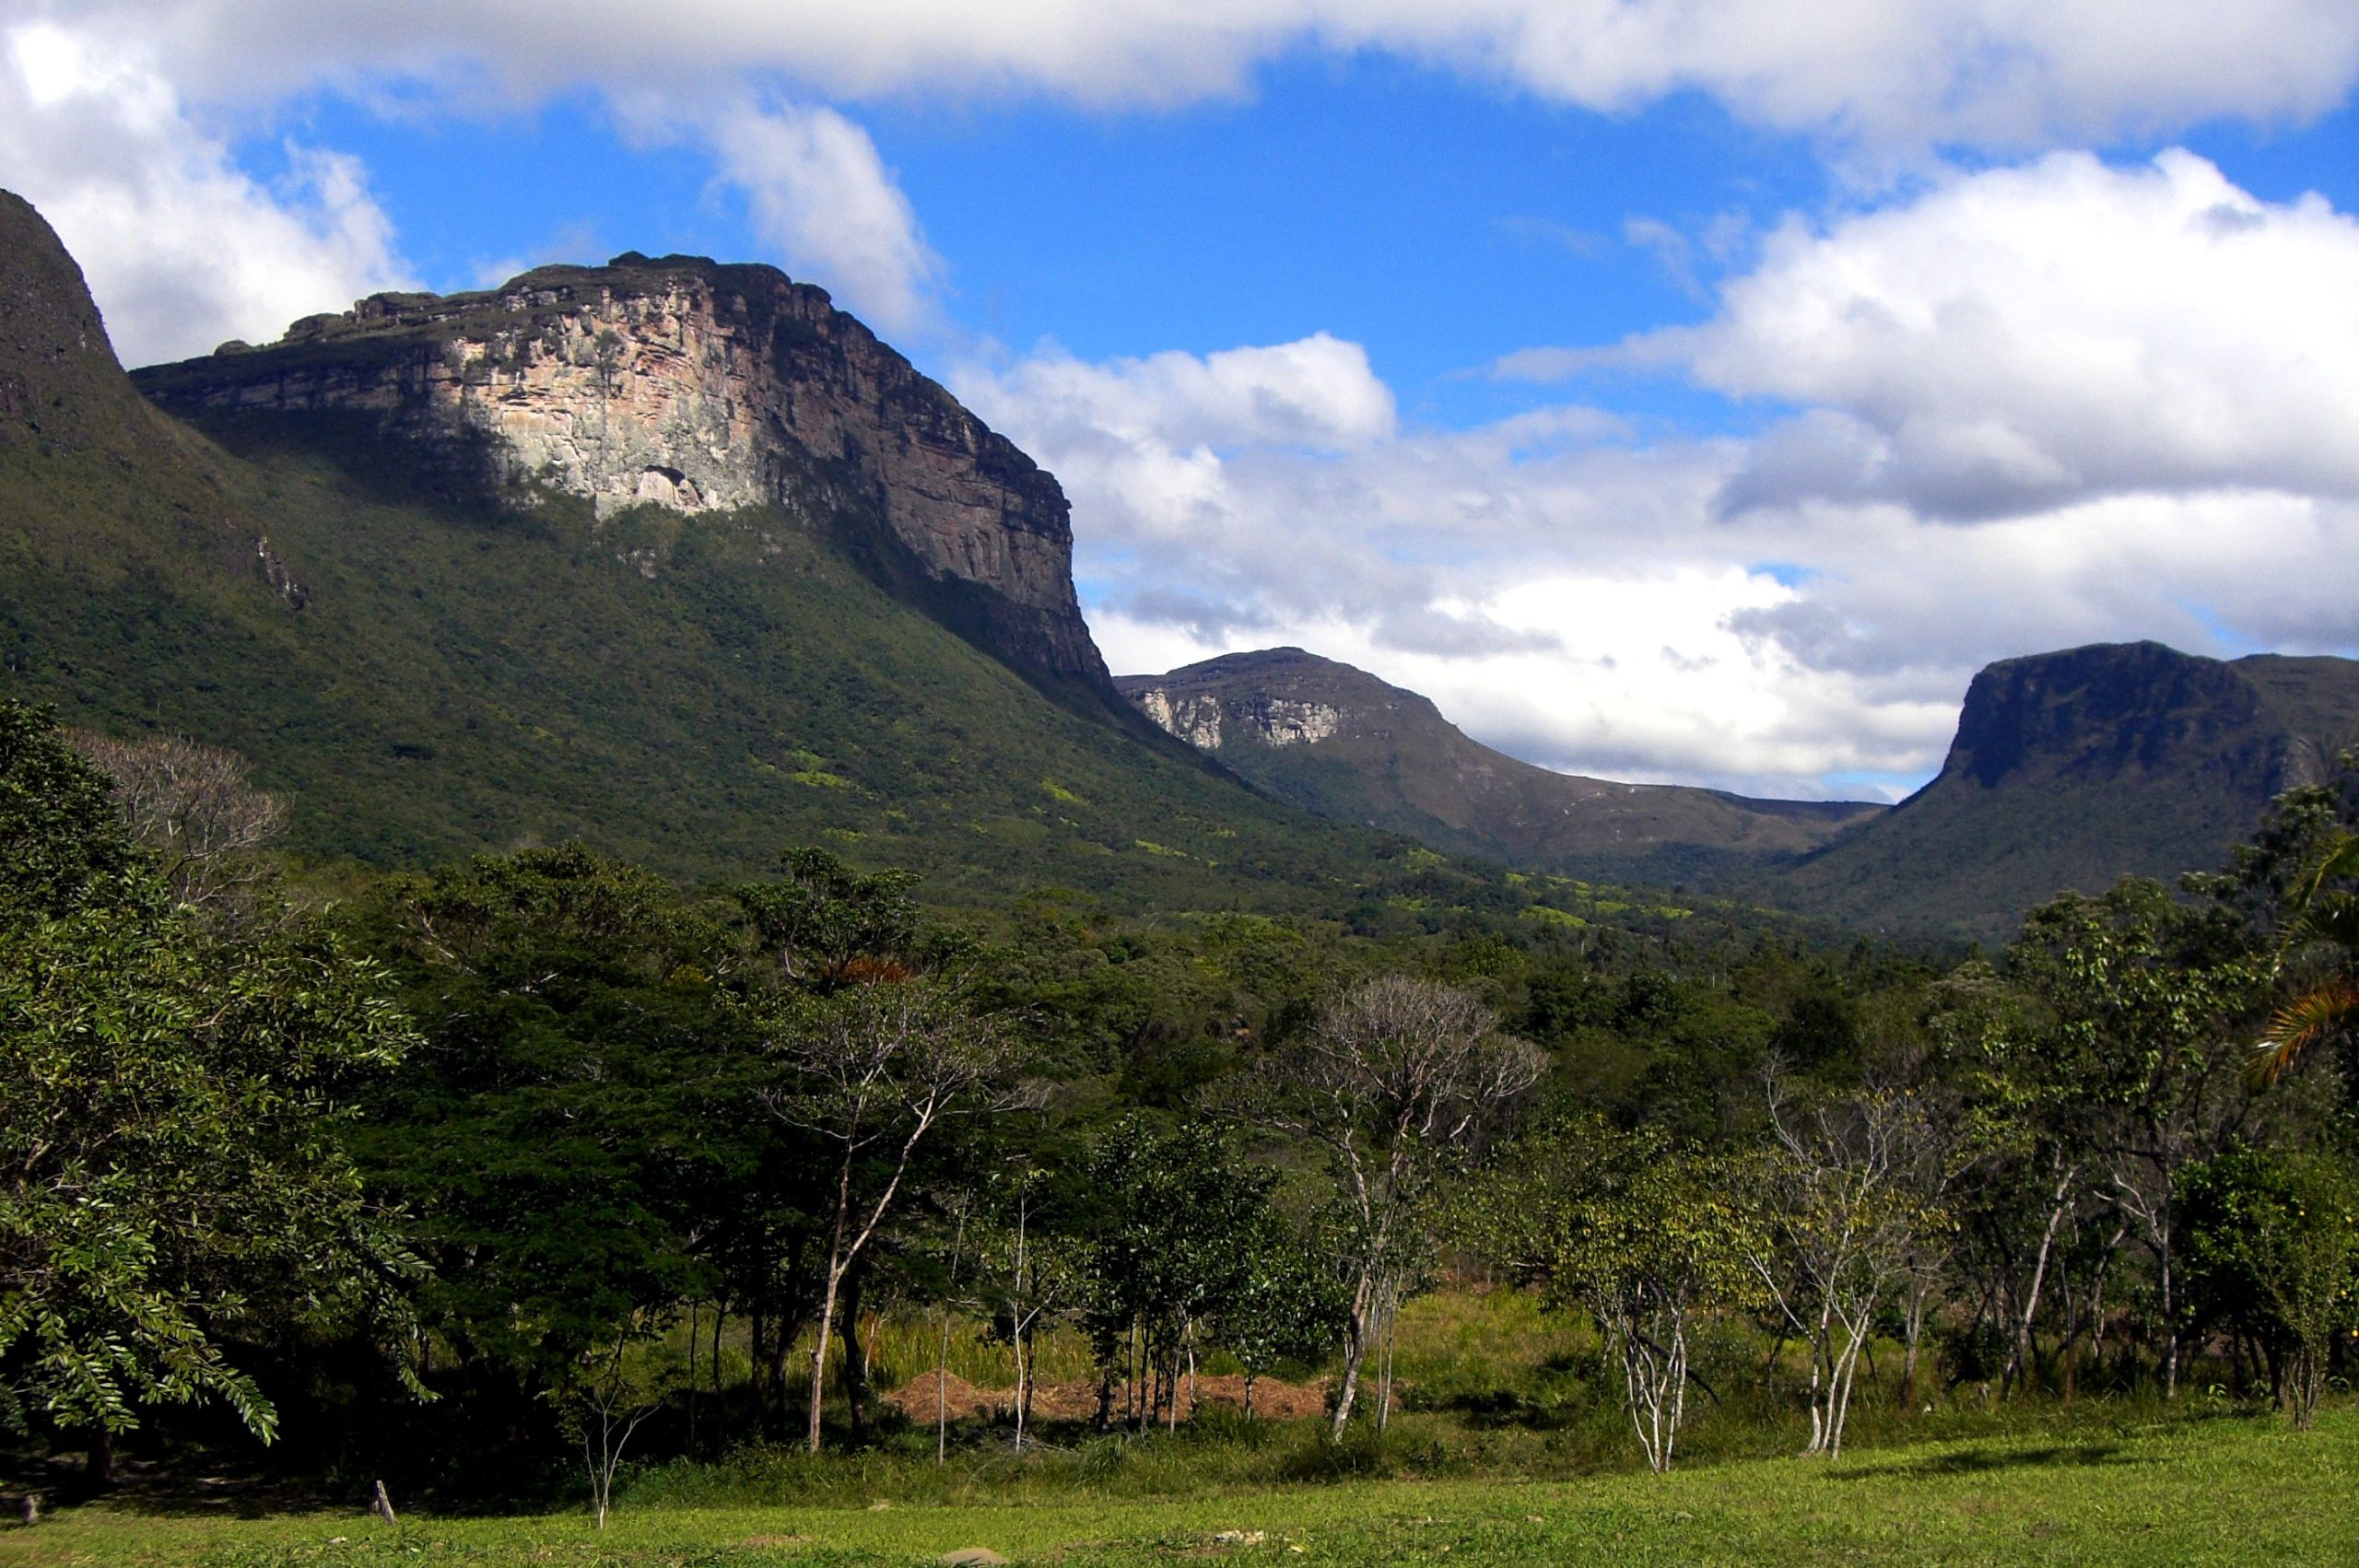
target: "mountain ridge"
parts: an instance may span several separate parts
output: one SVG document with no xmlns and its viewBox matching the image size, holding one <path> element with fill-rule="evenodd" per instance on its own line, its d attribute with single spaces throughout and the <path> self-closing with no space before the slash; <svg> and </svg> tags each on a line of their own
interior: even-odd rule
<svg viewBox="0 0 2359 1568">
<path fill-rule="evenodd" d="M 1874 802 L 1765 802 L 1693 786 L 1628 784 L 1554 772 L 1482 745 L 1449 722 L 1428 698 L 1344 663 L 1288 647 L 1224 655 L 1159 675 L 1118 676 L 1116 688 L 1164 730 L 1206 752 L 1252 783 L 1312 810 L 1524 866 L 1584 874 L 1637 874 L 1660 880 L 1696 855 L 1800 853 L 1848 823 L 1884 809 Z"/>
<path fill-rule="evenodd" d="M 210 410 L 205 434 L 146 402 L 116 362 L 78 269 L 39 214 L 13 198 L 0 207 L 0 693 L 57 707 L 68 724 L 121 735 L 175 732 L 236 750 L 288 805 L 288 845 L 300 855 L 398 869 L 569 837 L 691 881 L 762 874 L 788 844 L 821 842 L 863 862 L 924 873 L 930 895 L 948 906 L 1003 907 L 1031 887 L 1064 885 L 1129 911 L 1346 905 L 1363 880 L 1399 872 L 1414 846 L 1321 821 L 1246 790 L 1133 716 L 1103 679 L 1104 703 L 1078 700 L 1087 673 L 1028 670 L 901 594 L 845 538 L 877 521 L 873 508 L 792 513 L 780 502 L 687 511 L 628 497 L 618 506 L 544 486 L 520 497 L 417 460 L 426 448 L 369 408 Z"/>
</svg>

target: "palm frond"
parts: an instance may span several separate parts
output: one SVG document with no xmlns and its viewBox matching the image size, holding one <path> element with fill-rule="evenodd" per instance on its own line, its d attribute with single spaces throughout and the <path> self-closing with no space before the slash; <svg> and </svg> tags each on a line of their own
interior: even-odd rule
<svg viewBox="0 0 2359 1568">
<path fill-rule="evenodd" d="M 2272 1082 L 2282 1078 L 2318 1039 L 2359 1024 L 2359 986 L 2338 977 L 2293 998 L 2278 1010 L 2262 1039 L 2256 1044 L 2251 1073 L 2259 1082 Z"/>
</svg>

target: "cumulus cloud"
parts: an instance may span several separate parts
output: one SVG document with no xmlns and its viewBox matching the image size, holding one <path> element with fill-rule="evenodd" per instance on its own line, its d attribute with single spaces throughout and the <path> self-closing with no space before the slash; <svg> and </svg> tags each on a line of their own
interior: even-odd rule
<svg viewBox="0 0 2359 1568">
<path fill-rule="evenodd" d="M 1094 105 L 1159 106 L 1246 89 L 1257 64 L 1302 49 L 1391 52 L 1582 107 L 1621 111 L 1684 89 L 1711 94 L 1750 123 L 1872 146 L 1963 145 L 2010 150 L 2160 132 L 2223 115 L 2277 121 L 2323 112 L 2359 78 L 2359 11 L 2339 0 L 1203 0 L 1187 6 L 1106 5 L 1102 0 L 894 0 L 781 6 L 768 0 L 681 0 L 652 20 L 640 0 L 574 0 L 557 26 L 542 6 L 492 0 L 413 0 L 402 6 L 321 6 L 315 0 L 32 0 L 45 13 L 87 17 L 115 30 L 157 37 L 206 92 L 274 94 L 332 75 L 354 81 L 399 75 L 475 89 L 536 95 L 582 82 L 668 87 L 693 95 L 716 74 L 770 73 L 821 96 L 1041 93 Z"/>
<path fill-rule="evenodd" d="M 957 389 L 1058 471 L 1074 495 L 1078 550 L 1102 641 L 1116 664 L 1152 670 L 1238 648 L 1298 642 L 1426 692 L 1478 737 L 1552 766 L 1622 778 L 1681 778 L 1773 792 L 1818 793 L 1846 776 L 1921 777 L 1937 766 L 1971 672 L 1995 658 L 2101 640 L 2156 638 L 2193 650 L 2359 650 L 2349 611 L 2359 509 L 2359 226 L 2318 199 L 2260 203 L 2199 158 L 2178 152 L 2125 170 L 2074 154 L 1951 180 L 1885 211 L 1782 229 L 1703 325 L 1569 357 L 1687 374 L 1721 392 L 1796 404 L 1799 412 L 1752 439 L 1643 439 L 1612 415 L 1568 404 L 1459 432 L 1406 427 L 1355 346 L 1324 337 L 1262 349 L 1088 365 L 1061 355 L 963 370 Z"/>
<path fill-rule="evenodd" d="M 1726 497 L 1732 509 L 1820 498 L 1894 499 L 1931 517 L 1994 518 L 2134 490 L 2229 486 L 2350 497 L 2359 488 L 2359 223 L 2315 195 L 2281 205 L 2255 200 L 2200 157 L 2174 150 L 2140 168 L 2114 168 L 2079 152 L 1953 180 L 1908 205 L 1849 217 L 1823 231 L 1793 219 L 1770 239 L 1759 267 L 1725 287 L 1717 317 L 1703 327 L 1648 334 L 1620 350 L 1632 363 L 1675 363 L 1718 392 L 1802 404 L 1813 410 L 1766 439 Z"/>
<path fill-rule="evenodd" d="M 272 339 L 296 316 L 344 307 L 364 293 L 410 285 L 386 217 L 370 195 L 356 161 L 330 151 L 288 144 L 286 178 L 268 187 L 237 169 L 224 140 L 202 129 L 153 59 L 94 46 L 86 36 L 39 22 L 0 30 L 0 182 L 34 202 L 81 263 L 120 356 L 133 364 L 203 353 L 227 338 Z"/>
<path fill-rule="evenodd" d="M 643 95 L 620 105 L 625 123 L 645 136 L 695 136 L 711 148 L 719 181 L 744 193 L 752 228 L 787 271 L 827 287 L 846 307 L 888 333 L 919 333 L 932 325 L 942 263 L 923 239 L 916 213 L 865 131 L 828 107 L 760 102 L 744 96 L 686 110 Z"/>
</svg>

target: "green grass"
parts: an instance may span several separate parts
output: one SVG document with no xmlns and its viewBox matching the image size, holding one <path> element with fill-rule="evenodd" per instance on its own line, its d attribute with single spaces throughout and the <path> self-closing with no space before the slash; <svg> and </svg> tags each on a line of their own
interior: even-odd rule
<svg viewBox="0 0 2359 1568">
<path fill-rule="evenodd" d="M 2306 1436 L 2271 1418 L 2190 1419 L 1885 1447 L 1831 1463 L 1780 1457 L 1698 1466 L 1660 1479 L 1628 1472 L 1568 1480 L 1381 1480 L 1287 1487 L 1209 1487 L 1184 1500 L 1121 1500 L 1075 1477 L 1057 1494 L 1013 1503 L 887 1504 L 889 1491 L 834 1506 L 702 1506 L 624 1502 L 603 1534 L 584 1514 L 452 1519 L 412 1515 L 397 1532 L 355 1511 L 239 1519 L 223 1511 L 144 1512 L 122 1505 L 63 1510 L 33 1530 L 0 1530 L 0 1563 L 252 1565 L 378 1561 L 575 1564 L 924 1563 L 962 1546 L 986 1545 L 1017 1562 L 1134 1564 L 1232 1559 L 1274 1562 L 1504 1564 L 1537 1562 L 2349 1562 L 2353 1551 L 2351 1484 L 2359 1467 L 2359 1412 L 2337 1410 Z M 1038 1468 L 1074 1467 L 1073 1456 L 1050 1454 Z"/>
</svg>

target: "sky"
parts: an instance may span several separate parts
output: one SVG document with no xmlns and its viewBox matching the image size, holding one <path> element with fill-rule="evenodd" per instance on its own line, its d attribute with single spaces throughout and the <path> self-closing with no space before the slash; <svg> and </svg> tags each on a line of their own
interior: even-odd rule
<svg viewBox="0 0 2359 1568">
<path fill-rule="evenodd" d="M 1153 673 L 1229 650 L 1296 644 L 1426 693 L 1473 736 L 1544 766 L 1774 795 L 1898 798 L 1938 769 L 1973 672 L 1992 660 L 2100 641 L 2154 638 L 2197 654 L 2359 653 L 2359 11 L 2353 0 L 0 0 L 0 184 L 33 200 L 78 257 L 126 363 L 181 358 L 388 287 L 481 288 L 532 265 L 638 251 L 767 261 L 821 286 L 1059 475 L 1073 501 L 1076 581 L 1094 633 L 1117 673 Z"/>
</svg>

